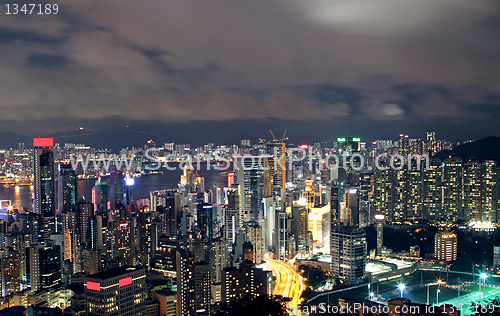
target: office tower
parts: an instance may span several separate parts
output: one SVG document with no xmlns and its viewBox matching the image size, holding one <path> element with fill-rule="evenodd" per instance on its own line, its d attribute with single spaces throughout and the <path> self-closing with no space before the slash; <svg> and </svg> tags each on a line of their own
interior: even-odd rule
<svg viewBox="0 0 500 316">
<path fill-rule="evenodd" d="M 221 284 L 221 270 L 229 265 L 229 255 L 227 243 L 226 239 L 219 239 L 211 241 L 210 250 L 211 276 L 211 284 Z"/>
<path fill-rule="evenodd" d="M 344 226 L 359 226 L 359 207 L 358 190 L 354 187 L 352 187 L 347 189 L 344 197 L 345 205 L 342 213 L 341 220 Z"/>
<path fill-rule="evenodd" d="M 378 215 L 375 215 L 376 225 L 377 246 L 376 250 L 376 254 L 380 256 L 382 252 L 383 244 L 383 235 L 384 215 L 380 214 L 376 214 Z"/>
<path fill-rule="evenodd" d="M 1 266 L 1 293 L 3 297 L 7 296 L 13 293 L 21 291 L 21 256 L 20 252 L 16 250 L 12 247 L 7 247 L 4 251 L 4 255 L 1 261 L 0 268 Z"/>
<path fill-rule="evenodd" d="M 235 184 L 240 186 L 240 206 L 243 213 L 243 221 L 247 222 L 251 220 L 258 221 L 264 190 L 264 161 L 267 156 L 250 156 L 238 157 L 234 156 L 234 164 Z"/>
<path fill-rule="evenodd" d="M 201 234 L 201 238 L 206 242 L 211 243 L 213 236 L 213 205 L 206 203 L 202 203 L 197 205 L 197 222 L 198 230 Z"/>
<path fill-rule="evenodd" d="M 281 143 L 275 142 L 277 143 L 268 143 L 266 146 L 267 154 L 269 155 L 266 159 L 266 167 L 270 169 L 264 171 L 265 178 L 264 181 L 264 196 L 270 196 L 275 192 L 280 190 L 285 191 L 287 168 L 286 152 L 285 143 L 279 142 Z"/>
<path fill-rule="evenodd" d="M 44 241 L 44 243 L 32 244 L 29 249 L 30 259 L 30 278 L 31 290 L 35 291 L 44 290 L 48 290 L 56 288 L 61 284 L 61 251 L 60 246 L 56 245 L 53 241 Z"/>
<path fill-rule="evenodd" d="M 373 202 L 375 210 L 386 217 L 389 221 L 393 221 L 394 198 L 395 200 L 394 192 L 393 173 L 391 169 L 385 169 L 387 170 L 376 168 L 374 175 L 373 198 Z"/>
<path fill-rule="evenodd" d="M 35 213 L 40 214 L 45 217 L 51 217 L 55 216 L 56 203 L 55 188 L 55 167 L 54 154 L 52 149 L 53 147 L 53 138 L 33 138 L 34 154 L 34 189 L 35 193 L 34 210 Z"/>
<path fill-rule="evenodd" d="M 95 184 L 95 185 L 92 189 L 92 202 L 94 205 L 94 212 L 96 212 L 103 211 L 108 209 L 108 194 L 107 183 L 103 182 L 102 183 L 100 179 L 98 179 Z"/>
<path fill-rule="evenodd" d="M 339 226 L 331 233 L 331 254 L 332 258 L 331 271 L 332 276 L 340 279 L 343 284 L 356 284 L 364 281 L 365 275 L 367 249 L 366 236 L 364 229 L 355 227 Z"/>
<path fill-rule="evenodd" d="M 91 275 L 97 273 L 102 270 L 101 257 L 101 252 L 100 250 L 96 250 L 84 249 L 83 252 L 83 272 L 88 275 Z"/>
<path fill-rule="evenodd" d="M 146 301 L 148 290 L 146 284 L 146 277 L 144 268 L 129 267 L 124 266 L 95 274 L 85 277 L 85 298 L 86 302 L 85 311 L 85 315 L 92 316 L 106 316 L 110 315 L 123 316 L 129 315 L 146 316 Z"/>
<path fill-rule="evenodd" d="M 435 158 L 431 157 L 429 161 L 429 168 L 423 171 L 423 191 L 422 195 L 423 199 L 423 215 L 425 219 L 435 219 L 439 217 L 442 212 L 443 205 L 442 202 L 442 176 L 443 172 L 442 168 L 442 164 L 440 160 Z"/>
<path fill-rule="evenodd" d="M 496 162 L 488 160 L 483 162 L 481 168 L 482 166 L 481 197 L 481 220 L 485 221 L 489 221 L 496 222 L 498 219 L 498 170 Z"/>
<path fill-rule="evenodd" d="M 221 297 L 221 302 L 228 302 L 243 298 L 249 295 L 252 297 L 263 296 L 267 296 L 272 294 L 272 285 L 270 281 L 272 278 L 267 272 L 257 268 L 252 263 L 244 263 L 239 267 L 241 268 L 231 267 L 224 268 L 222 272 Z"/>
<path fill-rule="evenodd" d="M 253 263 L 255 261 L 254 252 L 254 248 L 251 242 L 247 241 L 243 243 L 243 262 L 250 261 Z"/>
<path fill-rule="evenodd" d="M 406 192 L 405 219 L 413 221 L 423 218 L 422 203 L 422 170 L 426 166 L 418 166 L 416 161 L 412 159 L 410 167 L 405 167 L 406 175 Z"/>
<path fill-rule="evenodd" d="M 480 161 L 473 161 L 464 162 L 463 175 L 463 213 L 460 219 L 469 221 L 471 220 L 480 221 L 482 220 L 481 205 L 481 172 L 482 170 Z"/>
<path fill-rule="evenodd" d="M 89 202 L 82 201 L 78 203 L 76 207 L 76 234 L 78 241 L 78 245 L 82 245 L 86 244 L 89 240 L 90 236 L 89 235 L 89 219 L 93 212 L 93 205 Z"/>
<path fill-rule="evenodd" d="M 61 164 L 59 167 L 60 171 L 58 179 L 58 208 L 59 212 L 66 212 L 70 211 L 72 206 L 76 204 L 77 194 L 77 179 L 74 171 L 71 165 Z"/>
<path fill-rule="evenodd" d="M 339 188 L 336 184 L 331 187 L 330 200 L 331 220 L 332 229 L 340 224 L 340 211 Z"/>
<path fill-rule="evenodd" d="M 443 163 L 443 197 L 444 203 L 442 216 L 448 220 L 458 220 L 462 215 L 462 186 L 463 176 L 462 172 L 463 166 L 461 158 L 447 158 Z"/>
<path fill-rule="evenodd" d="M 135 230 L 134 223 L 133 221 L 125 221 L 121 222 L 113 222 L 112 228 L 113 230 L 113 258 L 128 258 L 126 257 L 135 254 L 135 238 L 134 234 Z"/>
<path fill-rule="evenodd" d="M 324 204 L 320 205 L 317 205 L 311 208 L 310 212 L 308 216 L 308 231 L 312 232 L 313 240 L 315 242 L 320 246 L 323 246 L 324 244 L 329 242 L 331 225 L 330 221 L 331 219 L 330 208 L 330 204 Z"/>
<path fill-rule="evenodd" d="M 159 212 L 160 214 L 159 230 L 162 235 L 169 236 L 175 236 L 179 234 L 180 232 L 181 195 L 179 191 L 173 190 L 159 190 L 150 192 L 150 212 Z"/>
<path fill-rule="evenodd" d="M 287 233 L 287 222 L 288 216 L 285 210 L 278 210 L 275 214 L 275 234 L 273 240 L 273 252 L 276 259 L 281 260 L 285 260 L 287 251 L 287 242 L 288 238 Z M 258 255 L 260 256 L 258 252 L 256 252 L 256 264 L 258 264 Z"/>
<path fill-rule="evenodd" d="M 456 234 L 446 231 L 441 231 L 436 233 L 435 238 L 435 256 L 437 260 L 444 261 L 453 261 L 457 259 L 457 238 Z"/>
<path fill-rule="evenodd" d="M 175 277 L 176 269 L 176 260 L 177 249 L 179 249 L 179 241 L 165 236 L 158 237 L 158 246 L 156 247 L 155 254 L 153 258 L 152 269 L 161 273 L 165 276 L 171 277 Z"/>
<path fill-rule="evenodd" d="M 192 253 L 182 250 L 178 250 L 176 254 L 177 302 L 177 316 L 210 315 L 211 310 L 210 301 L 211 288 L 210 277 L 210 266 L 202 262 L 195 263 L 195 259 Z"/>
<path fill-rule="evenodd" d="M 255 258 L 254 264 L 261 264 L 264 259 L 264 246 L 262 226 L 258 225 L 258 222 L 253 222 L 248 222 L 244 228 L 245 240 L 246 241 L 250 242 L 253 246 Z"/>
<path fill-rule="evenodd" d="M 410 152 L 410 140 L 408 137 L 408 135 L 400 134 L 399 137 L 399 144 L 398 142 L 399 147 L 398 149 L 398 153 L 404 157 L 406 160 Z"/>
<path fill-rule="evenodd" d="M 133 201 L 133 187 L 135 183 L 135 182 L 134 178 L 130 177 L 128 177 L 124 179 L 123 193 L 123 204 L 126 206 L 130 205 Z"/>
<path fill-rule="evenodd" d="M 236 232 L 238 227 L 239 229 L 238 222 L 238 211 L 235 209 L 230 208 L 226 206 L 224 208 L 223 206 L 224 217 L 223 215 L 224 223 L 224 236 L 227 241 L 228 247 L 232 248 L 232 247 L 236 240 Z"/>
</svg>

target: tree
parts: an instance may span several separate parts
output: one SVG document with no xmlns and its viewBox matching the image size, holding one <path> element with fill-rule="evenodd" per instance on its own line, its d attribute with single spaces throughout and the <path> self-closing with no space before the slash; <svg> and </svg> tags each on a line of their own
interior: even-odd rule
<svg viewBox="0 0 500 316">
<path fill-rule="evenodd" d="M 223 303 L 221 305 L 220 311 L 215 315 L 222 316 L 253 316 L 257 315 L 268 316 L 288 316 L 286 306 L 290 299 L 279 296 L 259 296 L 253 298 L 249 295 L 244 298 Z"/>
</svg>

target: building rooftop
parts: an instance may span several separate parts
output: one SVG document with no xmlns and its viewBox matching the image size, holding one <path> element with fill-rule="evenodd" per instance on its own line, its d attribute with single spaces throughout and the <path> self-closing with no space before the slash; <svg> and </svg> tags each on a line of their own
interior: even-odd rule
<svg viewBox="0 0 500 316">
<path fill-rule="evenodd" d="M 89 278 L 105 280 L 106 279 L 112 278 L 125 274 L 134 272 L 140 270 L 145 270 L 141 268 L 132 267 L 128 266 L 123 266 L 125 267 L 122 267 L 111 269 L 107 271 L 101 272 L 94 274 L 88 276 Z"/>
</svg>

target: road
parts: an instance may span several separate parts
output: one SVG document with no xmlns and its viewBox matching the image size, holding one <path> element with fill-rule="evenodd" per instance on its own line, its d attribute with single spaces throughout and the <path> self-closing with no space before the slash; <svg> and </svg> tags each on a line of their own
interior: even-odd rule
<svg viewBox="0 0 500 316">
<path fill-rule="evenodd" d="M 281 261 L 269 259 L 266 262 L 268 267 L 272 270 L 274 275 L 276 279 L 274 286 L 273 294 L 282 296 L 287 297 L 291 299 L 290 306 L 295 310 L 297 310 L 297 306 L 301 301 L 300 297 L 302 292 L 305 288 L 304 286 L 302 277 L 292 268 L 287 264 Z"/>
</svg>

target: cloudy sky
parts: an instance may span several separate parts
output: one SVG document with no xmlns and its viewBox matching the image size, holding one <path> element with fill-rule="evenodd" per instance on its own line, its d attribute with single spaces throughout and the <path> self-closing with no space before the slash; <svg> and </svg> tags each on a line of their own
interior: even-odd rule
<svg viewBox="0 0 500 316">
<path fill-rule="evenodd" d="M 0 37 L 0 129 L 32 135 L 74 129 L 80 125 L 95 130 L 122 124 L 134 124 L 142 128 L 149 126 L 180 126 L 194 135 L 198 133 L 210 134 L 209 127 L 217 125 L 219 133 L 255 137 L 270 128 L 288 129 L 292 135 L 323 138 L 348 129 L 366 138 L 395 137 L 402 131 L 421 138 L 426 129 L 432 129 L 450 140 L 500 134 L 500 18 L 499 1 L 467 0 L 128 0 L 58 0 L 59 15 L 5 15 L 5 1 L 1 0 Z"/>
</svg>

